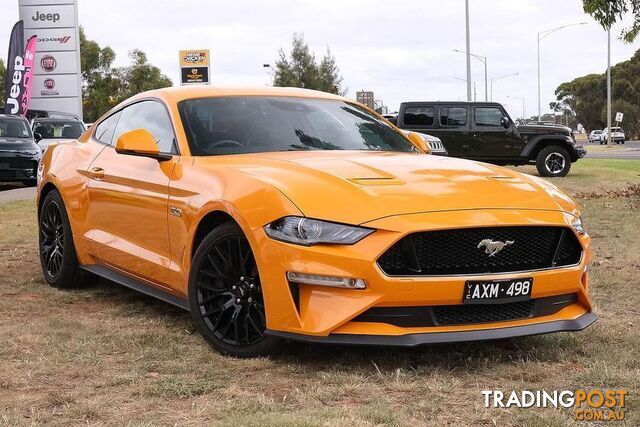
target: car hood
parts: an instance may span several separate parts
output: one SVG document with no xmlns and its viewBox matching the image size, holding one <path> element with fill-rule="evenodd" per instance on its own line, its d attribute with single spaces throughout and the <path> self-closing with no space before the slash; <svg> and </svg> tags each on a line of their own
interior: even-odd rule
<svg viewBox="0 0 640 427">
<path fill-rule="evenodd" d="M 544 180 L 492 165 L 465 160 L 418 154 L 381 152 L 337 151 L 315 151 L 311 152 L 283 152 L 225 156 L 223 163 L 234 171 L 250 175 L 274 186 L 287 196 L 306 216 L 353 224 L 359 224 L 388 216 L 425 212 L 477 209 L 532 209 L 562 211 L 576 214 L 576 206 L 569 196 Z M 195 161 L 218 172 L 221 166 L 220 157 L 203 157 Z"/>
<path fill-rule="evenodd" d="M 549 134 L 554 134 L 571 135 L 571 128 L 561 125 L 518 125 L 517 130 L 521 133 Z"/>
<path fill-rule="evenodd" d="M 11 152 L 29 150 L 37 150 L 39 149 L 38 145 L 34 142 L 30 140 L 21 139 L 17 138 L 0 138 L 0 152 Z"/>
</svg>

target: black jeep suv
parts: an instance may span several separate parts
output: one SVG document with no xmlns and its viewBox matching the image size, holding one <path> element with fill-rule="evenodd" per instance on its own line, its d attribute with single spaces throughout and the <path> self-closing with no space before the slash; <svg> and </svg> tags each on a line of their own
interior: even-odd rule
<svg viewBox="0 0 640 427">
<path fill-rule="evenodd" d="M 587 153 L 583 146 L 576 146 L 575 139 L 570 128 L 558 125 L 516 125 L 500 103 L 486 102 L 407 102 L 401 104 L 396 124 L 399 128 L 433 135 L 440 138 L 450 156 L 477 160 L 502 165 L 513 165 L 536 164 L 539 174 L 546 177 L 566 176 L 572 164 Z"/>
</svg>

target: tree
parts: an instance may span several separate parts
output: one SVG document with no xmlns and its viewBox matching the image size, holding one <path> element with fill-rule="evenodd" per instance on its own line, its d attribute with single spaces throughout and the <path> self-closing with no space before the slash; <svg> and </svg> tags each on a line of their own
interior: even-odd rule
<svg viewBox="0 0 640 427">
<path fill-rule="evenodd" d="M 339 73 L 339 69 L 336 64 L 335 59 L 331 54 L 328 48 L 325 55 L 318 64 L 313 53 L 311 53 L 302 35 L 294 34 L 292 44 L 292 48 L 288 58 L 283 49 L 279 49 L 278 58 L 276 64 L 273 85 L 283 87 L 299 87 L 324 91 L 336 94 L 343 94 L 341 88 L 342 78 Z"/>
<path fill-rule="evenodd" d="M 172 82 L 169 78 L 161 73 L 160 69 L 149 63 L 145 53 L 136 49 L 132 50 L 129 54 L 132 62 L 130 66 L 116 68 L 111 67 L 116 57 L 115 52 L 109 47 L 102 48 L 97 43 L 86 38 L 83 28 L 81 26 L 80 31 L 81 65 L 83 92 L 83 109 L 85 121 L 93 122 L 110 109 L 124 100 L 138 93 L 148 90 L 171 86 Z"/>
<path fill-rule="evenodd" d="M 633 17 L 633 23 L 622 31 L 621 37 L 625 42 L 630 43 L 637 37 L 640 32 L 640 0 L 583 0 L 583 8 L 585 12 L 589 14 L 597 21 L 601 24 L 604 29 L 610 29 L 613 24 L 625 18 L 625 16 L 631 14 Z"/>
<path fill-rule="evenodd" d="M 600 129 L 606 126 L 606 74 L 590 74 L 561 84 L 557 89 L 555 93 L 558 101 L 576 115 L 577 119 L 587 130 Z M 623 127 L 629 135 L 640 135 L 640 51 L 638 49 L 631 59 L 612 66 L 611 70 L 612 78 L 612 96 L 614 100 L 612 107 L 614 112 L 619 111 L 625 113 Z"/>
<path fill-rule="evenodd" d="M 1 58 L 0 60 L 0 84 L 2 84 L 2 88 L 4 89 L 4 85 L 6 73 L 7 70 L 4 62 Z"/>
<path fill-rule="evenodd" d="M 162 74 L 159 68 L 150 64 L 147 60 L 146 54 L 140 50 L 135 49 L 128 54 L 132 62 L 130 66 L 126 67 L 122 67 L 117 70 L 117 73 L 120 77 L 122 84 L 120 98 L 126 99 L 138 93 L 149 90 L 172 86 L 172 82 L 170 78 Z"/>
</svg>

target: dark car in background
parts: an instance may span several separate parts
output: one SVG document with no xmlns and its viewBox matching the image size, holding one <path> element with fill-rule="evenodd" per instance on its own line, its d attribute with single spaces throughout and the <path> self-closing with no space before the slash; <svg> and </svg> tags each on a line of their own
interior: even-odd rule
<svg viewBox="0 0 640 427">
<path fill-rule="evenodd" d="M 34 135 L 43 151 L 45 150 L 48 145 L 52 143 L 72 141 L 80 137 L 86 130 L 84 123 L 78 119 L 74 118 L 37 118 L 33 120 L 32 126 Z"/>
<path fill-rule="evenodd" d="M 407 102 L 401 104 L 396 124 L 399 128 L 416 132 L 429 134 L 440 138 L 450 156 L 477 160 L 500 165 L 516 165 L 535 164 L 540 175 L 547 177 L 565 176 L 569 172 L 571 164 L 585 155 L 587 151 L 582 147 L 576 145 L 575 138 L 570 128 L 558 125 L 516 125 L 501 104 L 492 102 Z"/>
<path fill-rule="evenodd" d="M 38 164 L 42 155 L 42 150 L 35 141 L 28 122 L 24 117 L 20 116 L 8 115 L 0 114 L 0 182 L 22 182 L 29 186 L 35 186 Z"/>
</svg>

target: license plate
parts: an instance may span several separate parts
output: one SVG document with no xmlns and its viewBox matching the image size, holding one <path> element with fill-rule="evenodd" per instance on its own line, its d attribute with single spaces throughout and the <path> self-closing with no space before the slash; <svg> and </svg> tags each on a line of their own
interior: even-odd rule
<svg viewBox="0 0 640 427">
<path fill-rule="evenodd" d="M 464 304 L 486 304 L 512 302 L 521 301 L 530 299 L 533 285 L 533 278 L 522 278 L 518 279 L 511 279 L 488 281 L 466 281 L 462 300 Z"/>
</svg>

